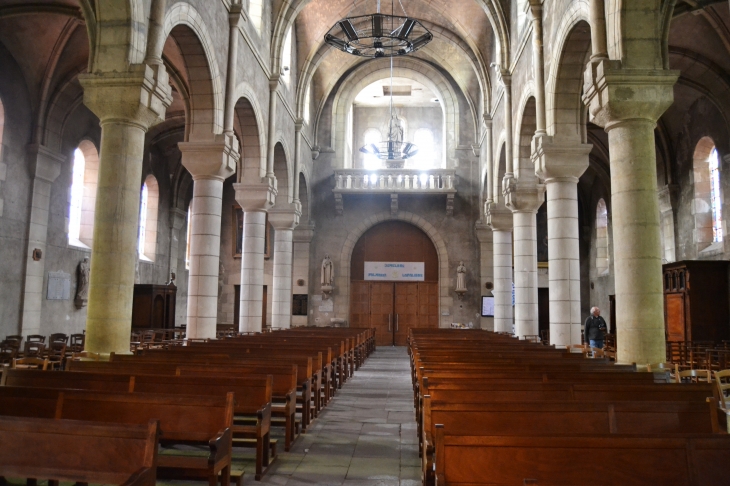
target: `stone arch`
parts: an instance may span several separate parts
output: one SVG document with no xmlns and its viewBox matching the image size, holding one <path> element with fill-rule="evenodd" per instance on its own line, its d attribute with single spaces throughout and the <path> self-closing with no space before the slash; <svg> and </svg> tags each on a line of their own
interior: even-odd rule
<svg viewBox="0 0 730 486">
<path fill-rule="evenodd" d="M 401 221 L 412 224 L 426 233 L 436 248 L 439 262 L 439 316 L 441 316 L 441 308 L 444 304 L 444 300 L 450 298 L 449 291 L 449 257 L 446 242 L 434 226 L 424 218 L 410 212 L 400 211 L 393 217 L 388 210 L 371 216 L 349 231 L 340 254 L 339 264 L 335 269 L 336 288 L 341 289 L 340 295 L 347 297 L 347 302 L 340 305 L 344 315 L 349 315 L 350 275 L 350 264 L 355 246 L 362 235 L 368 230 L 378 224 L 387 221 Z"/>
<path fill-rule="evenodd" d="M 668 28 L 675 3 L 661 0 L 605 0 L 608 54 L 610 59 L 622 61 L 622 68 L 664 69 L 666 61 L 666 41 Z"/>
<path fill-rule="evenodd" d="M 311 195 L 310 193 L 311 189 L 309 183 L 309 178 L 304 169 L 298 173 L 299 194 L 299 198 L 301 205 L 301 210 L 302 214 L 300 220 L 300 224 L 305 224 L 311 222 Z"/>
<path fill-rule="evenodd" d="M 332 139 L 331 146 L 335 147 L 336 153 L 335 159 L 345 167 L 352 167 L 352 153 L 346 149 L 348 138 L 352 136 L 344 127 L 348 126 L 347 119 L 354 99 L 361 90 L 370 84 L 390 75 L 389 61 L 376 61 L 362 64 L 349 75 L 340 86 L 334 99 L 332 106 L 333 111 L 331 133 Z M 454 159 L 459 137 L 459 124 L 460 116 L 458 99 L 450 84 L 443 75 L 431 66 L 421 61 L 413 59 L 399 59 L 394 62 L 393 75 L 397 77 L 411 77 L 429 87 L 433 92 L 438 94 L 444 116 L 443 125 L 443 131 L 444 163 L 449 167 L 449 161 Z"/>
<path fill-rule="evenodd" d="M 556 34 L 559 42 L 554 50 L 547 79 L 546 96 L 547 128 L 548 134 L 555 137 L 580 141 L 583 104 L 581 97 L 583 85 L 583 76 L 591 49 L 591 34 L 589 22 L 589 6 L 587 1 L 580 0 L 572 3 L 564 15 Z"/>
<path fill-rule="evenodd" d="M 63 80 L 59 82 L 57 88 L 49 97 L 46 108 L 45 117 L 41 127 L 38 128 L 43 130 L 41 141 L 49 149 L 62 152 L 62 142 L 64 130 L 68 119 L 75 109 L 83 103 L 83 89 L 78 81 L 78 75 L 85 70 L 85 66 L 79 66 L 76 70 L 72 72 Z"/>
<path fill-rule="evenodd" d="M 218 63 L 215 53 L 215 47 L 204 20 L 194 7 L 186 3 L 180 2 L 172 6 L 165 16 L 164 37 L 173 36 L 177 43 L 183 56 L 185 64 L 188 69 L 188 89 L 190 97 L 190 112 L 187 117 L 190 128 L 188 141 L 210 140 L 214 134 L 222 134 L 223 118 L 224 92 Z"/>
<path fill-rule="evenodd" d="M 140 64 L 144 62 L 146 47 L 147 22 L 144 0 L 126 0 L 122 3 L 118 0 L 96 0 L 96 45 L 91 50 L 94 56 L 90 63 L 90 72 L 127 72 L 130 65 Z M 103 46 L 107 48 L 99 50 L 96 46 Z M 87 13 L 89 9 L 85 8 L 83 13 Z"/>
<path fill-rule="evenodd" d="M 278 193 L 276 197 L 276 203 L 284 206 L 292 203 L 293 191 L 293 177 L 290 168 L 290 159 L 288 150 L 284 142 L 281 140 L 276 143 L 274 151 L 274 172 L 277 182 Z"/>
<path fill-rule="evenodd" d="M 518 129 L 514 132 L 518 135 L 514 138 L 514 172 L 516 177 L 525 176 L 534 176 L 534 170 L 531 158 L 531 143 L 536 130 L 536 102 L 534 97 L 531 92 L 525 91 L 525 97 L 519 106 L 521 107 L 517 124 Z"/>
<path fill-rule="evenodd" d="M 238 182 L 245 180 L 256 180 L 266 175 L 266 130 L 263 124 L 262 113 L 253 90 L 247 83 L 240 83 L 236 89 L 235 96 L 237 100 L 234 111 L 234 128 L 239 138 L 241 149 L 240 166 L 238 172 Z"/>
<path fill-rule="evenodd" d="M 500 147 L 499 151 L 495 160 L 496 161 L 494 169 L 493 188 L 493 192 L 494 202 L 499 204 L 504 205 L 504 197 L 501 190 L 502 181 L 506 173 L 506 164 L 507 150 L 506 133 L 503 133 L 497 146 Z"/>
</svg>

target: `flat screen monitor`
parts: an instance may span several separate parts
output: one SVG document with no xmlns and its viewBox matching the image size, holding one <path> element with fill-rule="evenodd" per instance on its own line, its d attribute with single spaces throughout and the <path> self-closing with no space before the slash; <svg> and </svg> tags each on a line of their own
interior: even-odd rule
<svg viewBox="0 0 730 486">
<path fill-rule="evenodd" d="M 481 311 L 481 317 L 494 317 L 494 296 L 482 296 Z"/>
</svg>

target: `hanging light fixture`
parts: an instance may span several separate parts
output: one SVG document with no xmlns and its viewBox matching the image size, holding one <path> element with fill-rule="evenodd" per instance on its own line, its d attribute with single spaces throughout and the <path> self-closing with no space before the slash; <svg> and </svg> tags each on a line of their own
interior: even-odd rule
<svg viewBox="0 0 730 486">
<path fill-rule="evenodd" d="M 405 160 L 410 158 L 418 153 L 418 147 L 414 144 L 403 140 L 404 137 L 402 120 L 398 117 L 393 104 L 393 60 L 391 56 L 390 63 L 390 116 L 384 127 L 383 131 L 387 134 L 387 138 L 378 143 L 370 143 L 360 148 L 360 152 L 374 156 L 382 160 L 387 161 L 388 168 L 402 168 Z"/>
<path fill-rule="evenodd" d="M 391 16 L 381 13 L 380 0 L 377 0 L 377 10 L 375 14 L 347 17 L 337 22 L 328 32 L 325 36 L 325 42 L 331 46 L 342 51 L 353 55 L 370 58 L 392 57 L 406 55 L 416 51 L 430 42 L 433 38 L 432 33 L 419 21 L 408 16 L 403 8 L 404 16 L 395 16 L 392 0 Z"/>
</svg>

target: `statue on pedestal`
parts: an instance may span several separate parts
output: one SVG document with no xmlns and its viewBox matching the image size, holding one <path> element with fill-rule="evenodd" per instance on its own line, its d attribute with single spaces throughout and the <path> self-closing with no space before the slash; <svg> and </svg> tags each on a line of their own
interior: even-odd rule
<svg viewBox="0 0 730 486">
<path fill-rule="evenodd" d="M 325 298 L 331 293 L 333 289 L 334 279 L 334 270 L 333 263 L 328 254 L 327 254 L 324 259 L 322 263 L 321 270 L 321 281 L 322 291 Z"/>
<path fill-rule="evenodd" d="M 456 291 L 460 300 L 463 296 L 463 294 L 467 292 L 466 285 L 466 268 L 463 261 L 460 261 L 459 265 L 457 269 Z"/>
<path fill-rule="evenodd" d="M 75 306 L 80 309 L 88 304 L 88 300 L 90 269 L 89 257 L 85 257 L 78 265 L 77 270 L 77 290 L 75 298 Z"/>
</svg>

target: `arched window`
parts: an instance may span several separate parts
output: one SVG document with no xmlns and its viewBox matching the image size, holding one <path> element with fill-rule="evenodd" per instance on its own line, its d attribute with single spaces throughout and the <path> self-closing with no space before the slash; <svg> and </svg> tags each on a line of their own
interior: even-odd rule
<svg viewBox="0 0 730 486">
<path fill-rule="evenodd" d="M 719 172 L 720 166 L 719 155 L 713 140 L 708 137 L 703 137 L 698 143 L 695 149 L 693 160 L 694 197 L 692 204 L 692 212 L 694 216 L 694 240 L 697 251 L 714 250 L 717 245 L 712 244 L 722 242 L 724 234 L 722 219 L 722 197 Z M 712 245 L 713 249 L 707 249 Z"/>
<path fill-rule="evenodd" d="M 304 103 L 304 111 L 303 115 L 304 121 L 308 126 L 310 124 L 311 110 L 310 106 L 311 102 L 311 94 L 312 86 L 310 82 L 307 88 Z"/>
<path fill-rule="evenodd" d="M 366 146 L 372 144 L 379 144 L 382 140 L 381 132 L 376 128 L 368 128 L 363 135 L 363 145 Z M 381 161 L 376 155 L 370 154 L 363 154 L 363 167 L 367 170 L 376 170 L 381 168 Z"/>
<path fill-rule="evenodd" d="M 185 263 L 185 267 L 188 271 L 190 267 L 190 258 L 191 238 L 192 234 L 191 230 L 192 214 L 191 210 L 192 208 L 192 202 L 188 205 L 187 218 L 186 244 Z"/>
<path fill-rule="evenodd" d="M 154 261 L 156 253 L 157 231 L 158 208 L 159 200 L 159 188 L 157 180 L 153 175 L 149 175 L 146 179 L 141 191 L 140 221 L 139 228 L 138 251 L 140 259 L 150 261 Z"/>
<path fill-rule="evenodd" d="M 282 71 L 281 76 L 286 85 L 289 86 L 292 78 L 292 43 L 293 27 L 290 27 L 286 35 L 283 47 L 282 58 Z"/>
<path fill-rule="evenodd" d="M 92 142 L 84 139 L 74 152 L 70 205 L 69 212 L 69 245 L 91 248 L 93 243 L 93 231 L 95 206 L 98 182 L 99 158 L 96 148 Z"/>
<path fill-rule="evenodd" d="M 597 206 L 596 213 L 596 270 L 598 276 L 607 274 L 609 271 L 609 259 L 608 236 L 608 219 L 606 203 L 603 199 L 600 199 Z"/>
<path fill-rule="evenodd" d="M 425 128 L 421 128 L 415 131 L 413 142 L 418 148 L 418 153 L 413 157 L 412 161 L 411 168 L 425 170 L 432 169 L 434 164 L 435 150 L 435 142 L 432 130 Z"/>
<path fill-rule="evenodd" d="M 251 23 L 258 34 L 261 35 L 263 31 L 263 22 L 264 4 L 264 0 L 249 0 L 249 5 L 248 12 Z"/>
</svg>

